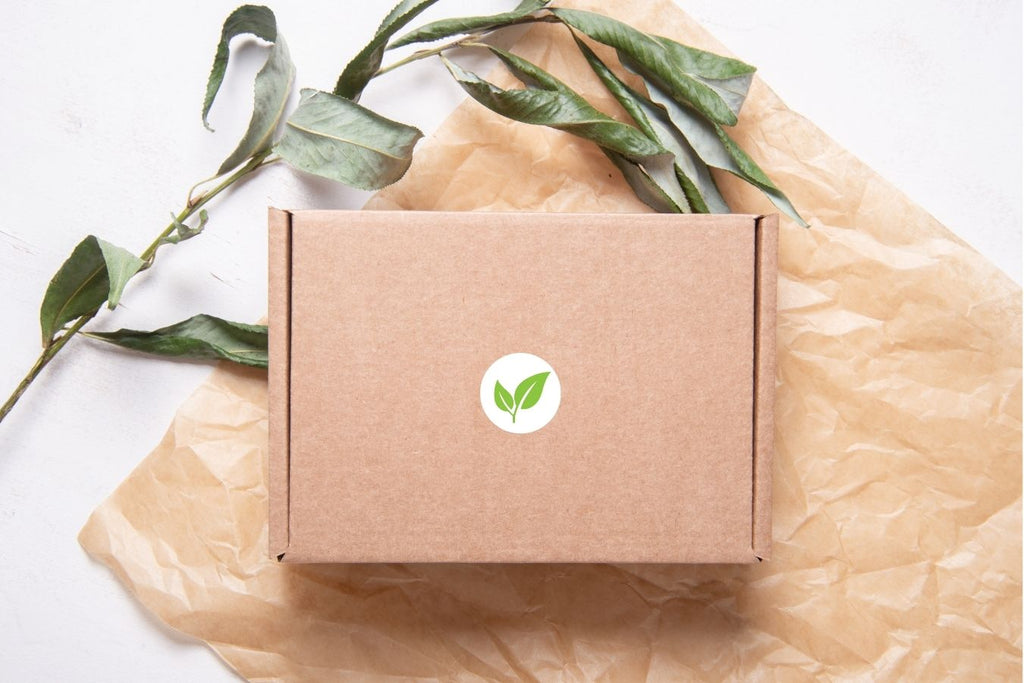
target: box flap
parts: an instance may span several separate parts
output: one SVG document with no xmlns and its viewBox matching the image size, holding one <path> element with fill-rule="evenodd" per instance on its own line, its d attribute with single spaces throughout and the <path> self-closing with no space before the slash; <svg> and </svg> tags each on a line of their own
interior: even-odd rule
<svg viewBox="0 0 1024 683">
<path fill-rule="evenodd" d="M 268 329 L 269 337 L 268 400 L 271 407 L 269 418 L 269 449 L 267 478 L 269 493 L 269 544 L 271 555 L 280 558 L 286 551 L 289 543 L 288 520 L 289 493 L 288 488 L 289 465 L 290 375 L 291 216 L 289 212 L 271 208 L 269 212 L 268 315 L 271 322 Z"/>
<path fill-rule="evenodd" d="M 771 552 L 771 498 L 772 466 L 774 447 L 774 405 L 776 362 L 777 268 L 778 240 L 778 215 L 760 216 L 756 224 L 755 341 L 753 465 L 753 552 L 758 559 L 769 559 Z"/>
</svg>

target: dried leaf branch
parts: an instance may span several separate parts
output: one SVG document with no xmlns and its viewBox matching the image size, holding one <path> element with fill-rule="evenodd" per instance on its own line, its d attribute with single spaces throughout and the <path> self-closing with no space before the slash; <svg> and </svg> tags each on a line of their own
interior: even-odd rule
<svg viewBox="0 0 1024 683">
<path fill-rule="evenodd" d="M 643 201 L 660 212 L 728 212 L 710 169 L 724 169 L 760 189 L 797 224 L 807 226 L 794 207 L 750 157 L 731 138 L 724 128 L 737 122 L 755 67 L 640 31 L 601 14 L 548 6 L 548 0 L 524 0 L 506 13 L 438 20 L 394 37 L 437 0 L 402 0 L 388 13 L 369 42 L 347 63 L 332 92 L 304 88 L 298 106 L 286 117 L 286 107 L 294 87 L 295 69 L 271 9 L 250 4 L 237 8 L 224 21 L 201 110 L 204 125 L 225 76 L 234 36 L 251 35 L 268 42 L 266 62 L 255 77 L 253 113 L 246 132 L 214 176 L 190 189 L 185 206 L 139 256 L 90 234 L 80 243 L 50 281 L 40 310 L 42 353 L 0 410 L 1 422 L 48 363 L 106 306 L 116 307 L 132 277 L 153 266 L 159 248 L 179 244 L 200 234 L 207 223 L 206 203 L 273 162 L 283 161 L 297 169 L 362 189 L 375 190 L 399 180 L 409 168 L 421 132 L 414 127 L 382 117 L 358 103 L 371 80 L 415 61 L 437 56 L 459 85 L 476 101 L 503 116 L 524 123 L 552 127 L 597 144 Z M 266 367 L 266 329 L 203 315 L 150 332 L 126 330 L 87 333 L 90 337 L 135 350 L 177 358 L 218 359 Z M 586 61 L 634 121 L 623 123 L 600 111 L 561 80 L 523 58 L 482 42 L 493 32 L 529 22 L 557 23 L 569 30 Z M 506 90 L 459 66 L 449 55 L 460 48 L 488 49 L 524 86 Z M 646 93 L 630 89 L 589 47 L 583 38 L 615 48 L 623 66 L 642 77 Z M 452 38 L 450 42 L 424 48 L 386 66 L 382 61 L 390 49 Z M 529 407 L 516 396 L 514 404 Z"/>
</svg>

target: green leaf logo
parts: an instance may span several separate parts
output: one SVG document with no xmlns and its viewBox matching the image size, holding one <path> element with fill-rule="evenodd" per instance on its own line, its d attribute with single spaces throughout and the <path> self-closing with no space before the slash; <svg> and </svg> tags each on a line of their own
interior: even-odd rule
<svg viewBox="0 0 1024 683">
<path fill-rule="evenodd" d="M 499 409 L 510 414 L 514 425 L 519 410 L 533 408 L 541 397 L 545 383 L 550 373 L 546 371 L 531 376 L 520 382 L 513 395 L 503 387 L 499 381 L 495 381 L 494 400 Z"/>
<path fill-rule="evenodd" d="M 562 395 L 561 379 L 557 371 L 543 358 L 529 353 L 517 352 L 505 355 L 492 362 L 484 373 L 479 385 L 479 400 L 484 416 L 498 429 L 511 434 L 529 434 L 545 427 L 554 417 L 560 407 Z"/>
<path fill-rule="evenodd" d="M 494 396 L 495 403 L 502 411 L 507 412 L 513 415 L 514 422 L 515 402 L 511 394 L 501 385 L 500 381 L 496 381 L 495 385 Z"/>
</svg>

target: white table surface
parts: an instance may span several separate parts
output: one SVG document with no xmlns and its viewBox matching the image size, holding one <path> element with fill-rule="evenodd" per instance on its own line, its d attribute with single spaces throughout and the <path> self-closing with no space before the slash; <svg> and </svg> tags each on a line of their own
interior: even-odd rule
<svg viewBox="0 0 1024 683">
<path fill-rule="evenodd" d="M 38 354 L 38 306 L 48 280 L 81 237 L 92 232 L 133 250 L 141 250 L 181 204 L 187 186 L 215 169 L 248 119 L 252 76 L 262 57 L 257 47 L 242 47 L 211 117 L 218 134 L 206 133 L 199 120 L 200 104 L 221 21 L 236 4 L 225 0 L 155 3 L 40 1 L 7 6 L 0 33 L 3 46 L 0 171 L 0 264 L 4 325 L 0 385 L 5 397 Z M 905 2 L 816 0 L 677 0 L 740 56 L 754 65 L 784 99 L 892 181 L 1019 282 L 1021 275 L 1021 8 L 1018 0 Z M 137 604 L 111 574 L 81 551 L 75 537 L 87 517 L 160 439 L 177 407 L 210 371 L 207 366 L 143 359 L 77 339 L 32 388 L 0 430 L 0 678 L 14 681 L 228 681 L 237 679 L 207 648 L 166 628 Z M 122 308 L 102 316 L 101 327 L 153 328 L 202 311 L 251 322 L 266 310 L 265 207 L 359 208 L 367 195 L 293 173 L 279 165 L 213 206 L 207 234 L 161 254 L 158 267 L 130 286 Z M 384 4 L 317 1 L 273 3 L 298 68 L 298 83 L 330 89 L 345 60 L 366 40 L 385 10 Z M 463 97 L 436 63 L 373 84 L 365 102 L 431 132 Z M 515 3 L 446 0 L 435 14 L 484 13 Z"/>
</svg>

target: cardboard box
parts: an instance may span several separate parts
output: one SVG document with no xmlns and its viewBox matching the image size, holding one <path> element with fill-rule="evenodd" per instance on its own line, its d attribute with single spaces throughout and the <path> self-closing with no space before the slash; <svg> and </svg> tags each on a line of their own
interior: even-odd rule
<svg viewBox="0 0 1024 683">
<path fill-rule="evenodd" d="M 284 562 L 751 562 L 769 555 L 775 337 L 777 217 L 684 215 L 270 211 L 270 552 Z"/>
</svg>

